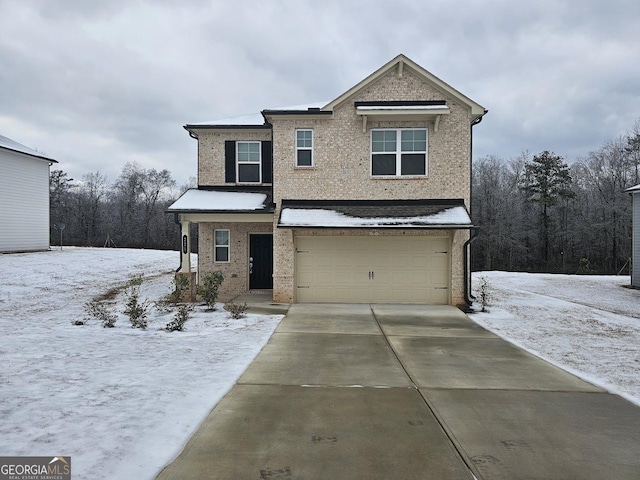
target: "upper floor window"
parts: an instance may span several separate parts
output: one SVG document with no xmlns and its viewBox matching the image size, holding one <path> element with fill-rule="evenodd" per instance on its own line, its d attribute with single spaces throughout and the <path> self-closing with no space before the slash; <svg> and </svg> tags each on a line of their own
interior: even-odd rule
<svg viewBox="0 0 640 480">
<path fill-rule="evenodd" d="M 371 131 L 371 175 L 376 176 L 423 176 L 427 174 L 427 129 L 379 129 Z"/>
<path fill-rule="evenodd" d="M 236 145 L 237 165 L 237 183 L 261 183 L 261 142 L 246 142 L 238 141 Z"/>
<path fill-rule="evenodd" d="M 296 167 L 308 167 L 313 166 L 313 130 L 309 129 L 298 129 L 296 132 Z"/>
</svg>

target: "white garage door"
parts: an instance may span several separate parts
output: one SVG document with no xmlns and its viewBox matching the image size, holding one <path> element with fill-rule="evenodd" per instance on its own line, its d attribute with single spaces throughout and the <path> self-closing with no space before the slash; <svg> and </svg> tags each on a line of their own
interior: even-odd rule
<svg viewBox="0 0 640 480">
<path fill-rule="evenodd" d="M 395 303 L 418 303 L 447 304 L 449 300 L 450 266 L 450 242 L 448 237 L 356 237 L 316 237 L 296 237 L 296 293 L 298 302 Z"/>
</svg>

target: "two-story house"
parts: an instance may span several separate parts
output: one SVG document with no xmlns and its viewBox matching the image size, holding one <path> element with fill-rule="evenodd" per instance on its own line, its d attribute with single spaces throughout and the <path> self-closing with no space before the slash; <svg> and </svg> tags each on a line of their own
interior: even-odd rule
<svg viewBox="0 0 640 480">
<path fill-rule="evenodd" d="M 226 276 L 222 294 L 272 289 L 274 302 L 430 303 L 461 304 L 468 300 L 469 274 L 467 252 L 473 227 L 469 214 L 471 182 L 472 127 L 480 122 L 487 110 L 403 55 L 398 56 L 334 100 L 312 105 L 262 110 L 259 114 L 185 126 L 190 135 L 198 141 L 198 188 L 189 190 L 169 208 L 182 224 L 181 272 L 189 272 L 190 222 L 198 223 L 198 274 L 220 269 Z"/>
</svg>

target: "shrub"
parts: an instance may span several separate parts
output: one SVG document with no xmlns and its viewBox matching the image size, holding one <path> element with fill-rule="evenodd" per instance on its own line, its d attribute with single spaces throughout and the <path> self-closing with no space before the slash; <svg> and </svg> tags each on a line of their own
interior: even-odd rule
<svg viewBox="0 0 640 480">
<path fill-rule="evenodd" d="M 229 312 L 232 318 L 237 319 L 244 317 L 246 312 L 249 308 L 246 303 L 242 304 L 237 304 L 233 302 L 229 302 L 225 304 L 224 309 Z"/>
<path fill-rule="evenodd" d="M 172 285 L 173 289 L 169 296 L 169 300 L 174 306 L 178 304 L 182 299 L 184 295 L 189 289 L 190 285 L 189 278 L 187 275 L 181 275 L 175 274 L 172 281 Z"/>
<path fill-rule="evenodd" d="M 587 274 L 591 272 L 591 268 L 589 259 L 584 257 L 580 258 L 579 262 L 578 271 L 579 274 Z"/>
<path fill-rule="evenodd" d="M 178 310 L 175 315 L 174 319 L 165 326 L 165 330 L 170 332 L 175 331 L 184 331 L 184 325 L 189 318 L 190 314 L 193 309 L 192 305 L 183 304 L 178 306 Z"/>
<path fill-rule="evenodd" d="M 207 306 L 209 310 L 216 310 L 215 304 L 218 296 L 218 291 L 224 280 L 224 274 L 220 271 L 216 271 L 214 272 L 210 272 L 206 274 L 201 278 L 201 282 L 198 286 L 198 292 Z"/>
<path fill-rule="evenodd" d="M 147 317 L 148 316 L 149 304 L 147 301 L 141 302 L 139 298 L 141 284 L 143 280 L 141 275 L 139 275 L 134 277 L 128 282 L 126 296 L 124 314 L 128 316 L 130 320 L 132 328 L 137 328 L 146 329 L 148 324 Z"/>
<path fill-rule="evenodd" d="M 109 310 L 105 304 L 105 303 L 98 300 L 93 300 L 86 303 L 84 307 L 85 311 L 89 317 L 98 319 L 104 328 L 113 328 L 117 320 L 117 315 Z M 74 323 L 77 325 L 82 325 L 86 323 L 89 318 L 86 318 L 82 324 L 79 320 Z"/>
<path fill-rule="evenodd" d="M 480 282 L 476 294 L 481 306 L 481 312 L 486 312 L 487 311 L 486 307 L 489 305 L 492 300 L 492 287 L 486 277 L 480 277 Z"/>
</svg>

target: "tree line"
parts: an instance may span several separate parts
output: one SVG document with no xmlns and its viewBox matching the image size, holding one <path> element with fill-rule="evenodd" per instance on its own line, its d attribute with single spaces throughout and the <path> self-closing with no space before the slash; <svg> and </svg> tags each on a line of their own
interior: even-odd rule
<svg viewBox="0 0 640 480">
<path fill-rule="evenodd" d="M 631 200 L 624 190 L 640 183 L 640 119 L 630 132 L 607 142 L 587 155 L 568 164 L 561 156 L 547 150 L 534 155 L 527 151 L 509 160 L 490 155 L 474 162 L 472 169 L 472 216 L 474 224 L 479 226 L 478 235 L 471 246 L 471 262 L 473 271 L 490 270 L 610 274 L 629 271 L 631 252 Z M 113 183 L 99 172 L 85 174 L 80 181 L 72 181 L 63 170 L 52 170 L 50 185 L 51 245 L 60 245 L 60 224 L 64 224 L 62 239 L 64 245 L 168 249 L 179 249 L 180 227 L 166 210 L 186 189 L 195 186 L 195 180 L 179 188 L 168 170 L 145 169 L 134 163 L 128 163 Z M 197 246 L 197 230 L 194 225 L 192 245 Z"/>
<path fill-rule="evenodd" d="M 165 213 L 166 208 L 176 200 L 189 186 L 178 187 L 168 170 L 145 169 L 134 163 L 127 163 L 115 182 L 110 182 L 107 177 L 99 172 L 85 174 L 80 181 L 72 179 L 62 170 L 52 170 L 50 176 L 50 237 L 52 245 L 63 245 L 86 246 L 112 246 L 132 248 L 179 249 L 180 226 L 176 224 L 173 216 Z"/>
<path fill-rule="evenodd" d="M 632 229 L 632 202 L 625 189 L 640 183 L 640 119 L 629 133 L 607 142 L 587 155 L 568 164 L 565 159 L 553 152 L 545 151 L 533 155 L 528 151 L 508 160 L 491 155 L 474 162 L 472 170 L 472 219 L 480 227 L 478 236 L 472 245 L 471 261 L 473 270 L 496 270 L 563 273 L 592 273 L 613 274 L 630 271 Z"/>
</svg>

